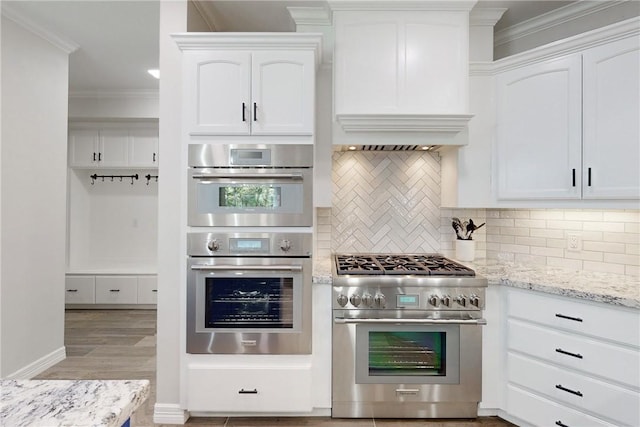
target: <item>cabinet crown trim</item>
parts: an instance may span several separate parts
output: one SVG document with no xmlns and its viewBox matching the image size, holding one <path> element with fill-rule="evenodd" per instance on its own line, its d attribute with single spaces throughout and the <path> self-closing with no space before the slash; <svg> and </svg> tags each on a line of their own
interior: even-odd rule
<svg viewBox="0 0 640 427">
<path fill-rule="evenodd" d="M 398 132 L 402 133 L 409 132 L 413 133 L 418 132 L 426 134 L 437 133 L 455 134 L 460 132 L 465 129 L 469 121 L 474 116 L 471 114 L 433 114 L 429 115 L 415 114 L 337 114 L 336 118 L 345 132 L 349 133 L 356 132 Z"/>
<path fill-rule="evenodd" d="M 333 11 L 392 11 L 390 10 L 403 11 L 423 10 L 432 11 L 469 11 L 474 7 L 477 2 L 476 0 L 460 1 L 452 1 L 448 0 L 440 1 L 410 0 L 341 0 L 337 0 L 327 2 Z"/>
</svg>

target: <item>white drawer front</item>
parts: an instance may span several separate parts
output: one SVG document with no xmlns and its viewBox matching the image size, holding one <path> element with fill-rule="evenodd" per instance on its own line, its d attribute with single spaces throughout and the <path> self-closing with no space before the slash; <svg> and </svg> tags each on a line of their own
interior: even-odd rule
<svg viewBox="0 0 640 427">
<path fill-rule="evenodd" d="M 613 427 L 613 425 L 587 415 L 528 392 L 512 385 L 507 385 L 507 412 L 510 414 L 536 426 L 547 427 L 604 427 Z"/>
<path fill-rule="evenodd" d="M 522 322 L 511 318 L 508 322 L 508 348 L 514 350 L 574 369 L 633 387 L 640 388 L 640 351 L 616 346 L 580 336 L 553 330 Z"/>
<path fill-rule="evenodd" d="M 93 304 L 95 301 L 95 282 L 93 276 L 67 276 L 65 279 L 65 304 Z"/>
<path fill-rule="evenodd" d="M 96 297 L 95 302 L 98 304 L 137 304 L 137 277 L 133 276 L 98 276 L 96 279 Z"/>
<path fill-rule="evenodd" d="M 640 393 L 621 388 L 593 379 L 541 363 L 509 352 L 508 359 L 508 369 L 509 381 L 542 394 L 558 402 L 563 402 L 595 415 L 608 418 L 620 425 L 636 427 L 640 424 L 640 414 L 637 409 L 640 405 Z"/>
<path fill-rule="evenodd" d="M 137 301 L 138 304 L 157 304 L 157 276 L 138 276 Z"/>
<path fill-rule="evenodd" d="M 267 412 L 271 413 L 284 412 L 311 412 L 311 373 L 309 367 L 273 368 L 246 368 L 207 369 L 190 369 L 188 375 L 189 389 L 187 409 L 191 411 L 196 411 L 254 413 Z"/>
<path fill-rule="evenodd" d="M 580 302 L 566 298 L 548 296 L 530 291 L 521 291 L 509 289 L 508 313 L 510 317 L 517 318 L 579 333 L 640 347 L 640 311 L 636 310 L 609 307 L 602 304 L 594 305 Z"/>
</svg>

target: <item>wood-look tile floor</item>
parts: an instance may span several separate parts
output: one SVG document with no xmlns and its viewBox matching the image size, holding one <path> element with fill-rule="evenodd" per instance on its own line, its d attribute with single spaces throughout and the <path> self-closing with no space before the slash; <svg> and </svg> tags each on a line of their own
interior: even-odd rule
<svg viewBox="0 0 640 427">
<path fill-rule="evenodd" d="M 39 379 L 148 379 L 151 383 L 151 393 L 147 400 L 131 418 L 131 427 L 170 427 L 153 423 L 153 407 L 155 403 L 156 363 L 156 310 L 67 310 L 65 317 L 65 344 L 68 358 L 35 377 Z M 505 427 L 513 425 L 496 417 L 483 417 L 473 420 L 399 420 L 377 419 L 332 419 L 328 417 L 220 417 L 216 418 L 190 418 L 186 425 L 195 427 L 394 427 Z"/>
</svg>

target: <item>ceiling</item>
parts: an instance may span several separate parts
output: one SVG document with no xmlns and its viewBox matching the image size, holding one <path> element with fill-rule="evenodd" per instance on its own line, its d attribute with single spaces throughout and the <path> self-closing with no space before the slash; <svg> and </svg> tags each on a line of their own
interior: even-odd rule
<svg viewBox="0 0 640 427">
<path fill-rule="evenodd" d="M 159 48 L 158 38 L 160 1 L 156 0 L 124 1 L 77 0 L 73 1 L 12 1 L 2 0 L 2 7 L 19 15 L 79 47 L 70 56 L 70 71 L 69 86 L 71 94 L 127 93 L 157 91 L 159 82 L 147 73 L 148 68 L 158 68 Z M 286 6 L 311 6 L 326 5 L 324 1 L 248 1 L 243 0 L 201 2 L 213 18 L 216 31 L 294 31 L 294 24 L 287 11 Z M 504 7 L 509 8 L 497 25 L 496 30 L 507 27 L 573 2 L 569 1 L 500 1 L 480 0 L 477 7 Z"/>
</svg>

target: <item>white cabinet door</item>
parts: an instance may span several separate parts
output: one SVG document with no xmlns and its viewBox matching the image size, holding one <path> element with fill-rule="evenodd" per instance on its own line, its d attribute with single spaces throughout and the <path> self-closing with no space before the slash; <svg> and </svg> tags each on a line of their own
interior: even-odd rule
<svg viewBox="0 0 640 427">
<path fill-rule="evenodd" d="M 584 165 L 583 176 L 584 198 L 603 199 L 640 199 L 640 42 L 637 36 L 586 50 L 583 55 L 584 103 L 584 129 L 583 144 Z"/>
<path fill-rule="evenodd" d="M 252 107 L 250 101 L 250 67 L 251 56 L 249 52 L 211 51 L 209 52 L 190 53 L 185 54 L 185 120 L 189 134 L 194 135 L 210 134 L 243 135 L 250 134 L 250 124 Z"/>
<path fill-rule="evenodd" d="M 71 129 L 69 132 L 69 167 L 90 167 L 98 165 L 98 154 L 99 132 L 97 129 Z"/>
<path fill-rule="evenodd" d="M 97 276 L 95 280 L 96 296 L 95 300 L 96 304 L 137 304 L 137 276 Z"/>
<path fill-rule="evenodd" d="M 314 52 L 292 52 L 266 51 L 252 53 L 251 116 L 251 134 L 256 135 L 292 134 L 303 135 L 313 134 L 314 120 L 315 85 L 314 78 Z"/>
<path fill-rule="evenodd" d="M 147 167 L 158 167 L 158 130 L 150 128 L 142 128 L 140 129 L 129 129 L 129 149 L 128 158 L 130 166 Z"/>
<path fill-rule="evenodd" d="M 157 304 L 157 276 L 138 276 L 137 297 L 137 304 Z"/>
<path fill-rule="evenodd" d="M 98 162 L 101 167 L 109 167 L 126 166 L 128 163 L 128 159 L 129 137 L 127 129 L 102 129 L 99 133 L 99 145 Z"/>
<path fill-rule="evenodd" d="M 94 276 L 67 276 L 65 279 L 65 304 L 95 304 L 95 281 Z"/>
<path fill-rule="evenodd" d="M 498 199 L 581 199 L 581 193 L 581 74 L 581 55 L 572 55 L 567 57 L 527 66 L 505 72 L 497 77 L 497 151 Z"/>
</svg>

